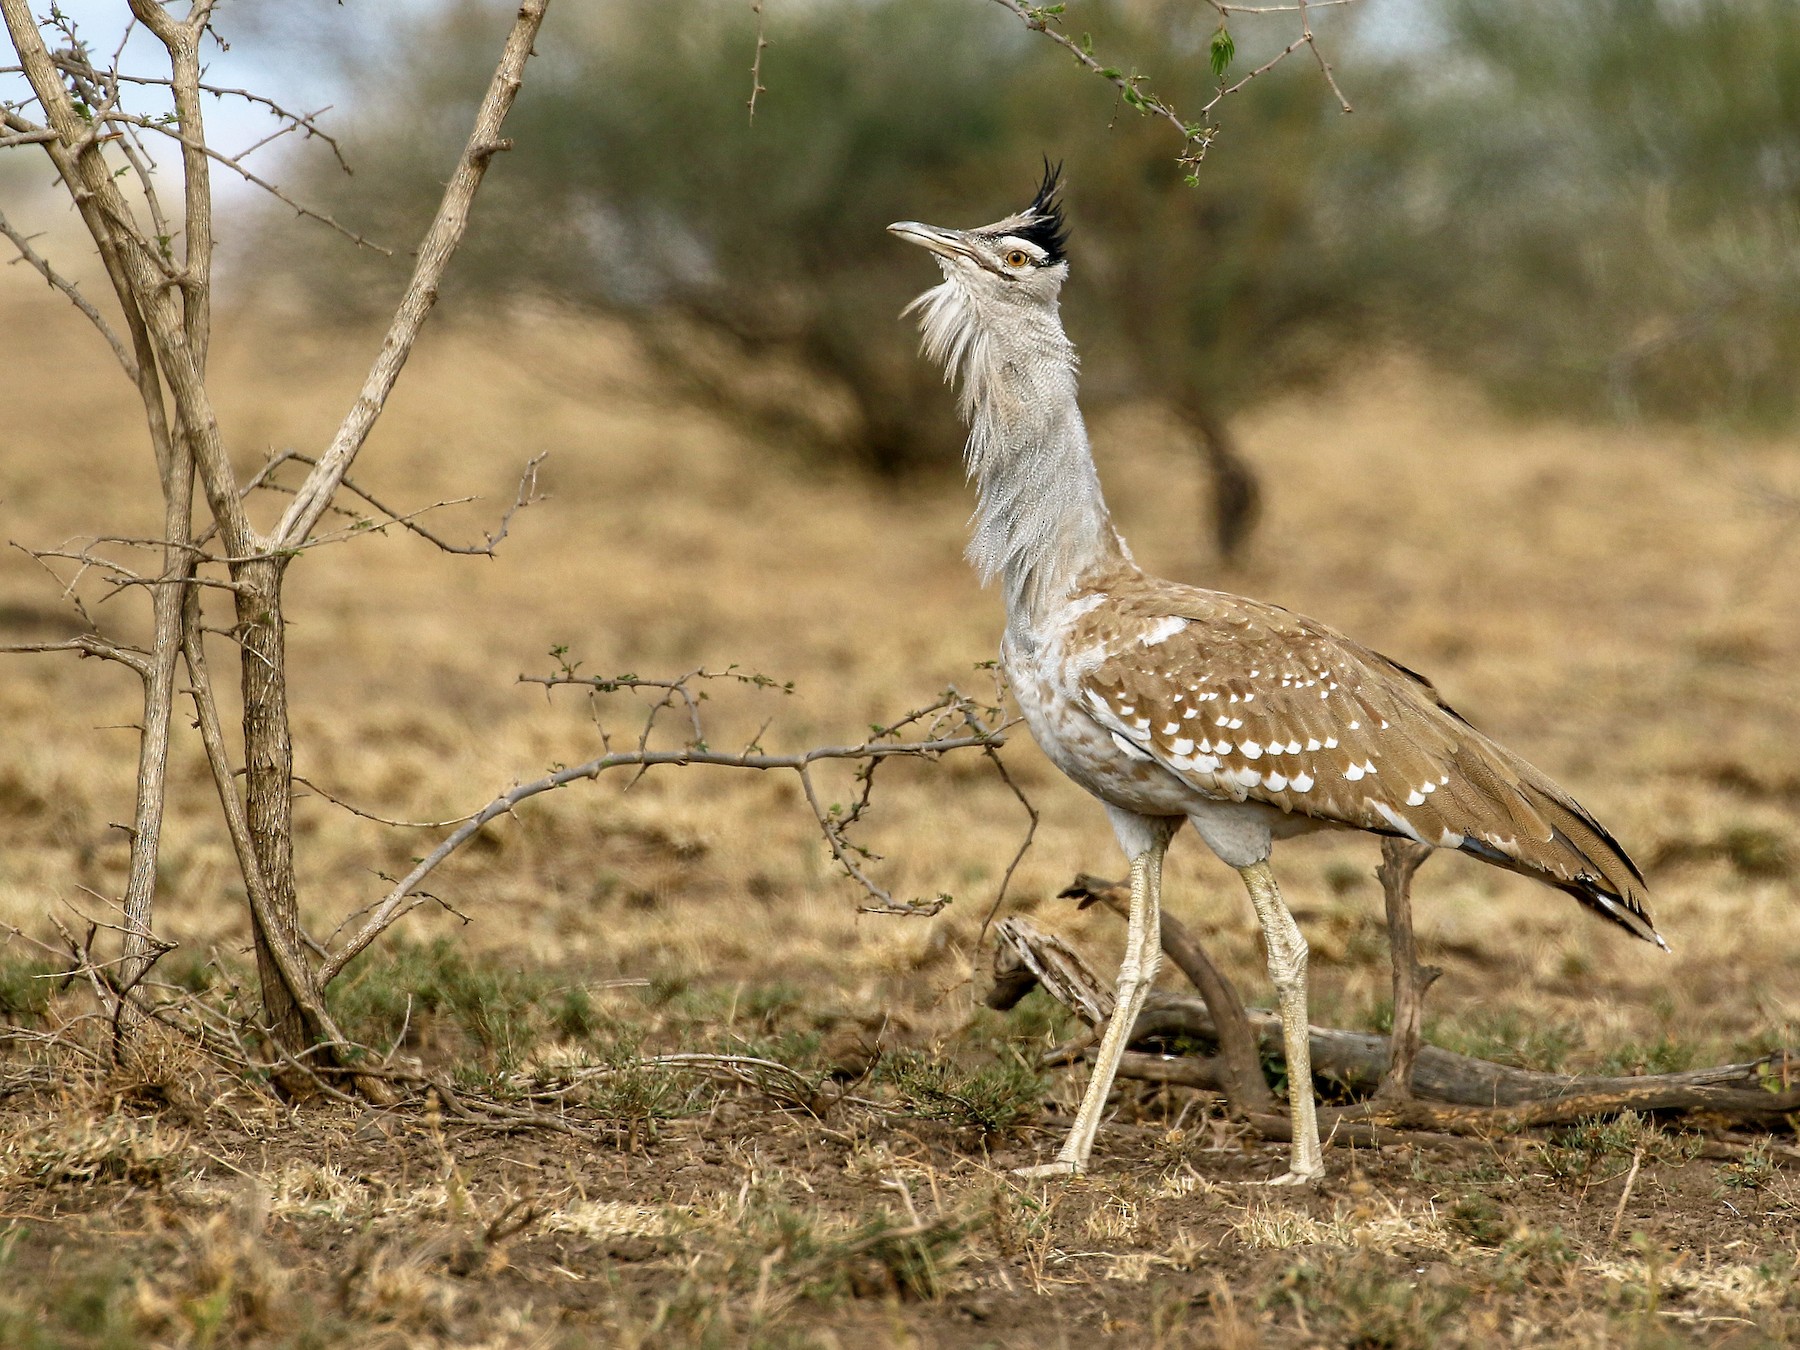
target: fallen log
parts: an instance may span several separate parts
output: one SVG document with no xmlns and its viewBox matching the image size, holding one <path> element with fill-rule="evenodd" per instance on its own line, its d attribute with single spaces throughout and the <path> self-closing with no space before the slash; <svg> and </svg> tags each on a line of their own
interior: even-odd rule
<svg viewBox="0 0 1800 1350">
<path fill-rule="evenodd" d="M 1800 1054 L 1783 1049 L 1758 1060 L 1662 1074 L 1627 1077 L 1550 1073 L 1517 1068 L 1421 1044 L 1411 1071 L 1413 1101 L 1371 1101 L 1321 1114 L 1321 1125 L 1360 1123 L 1463 1133 L 1497 1133 L 1624 1111 L 1701 1112 L 1773 1128 L 1800 1112 L 1800 1085 L 1800 1062 Z M 1223 1092 L 1227 1069 L 1221 1056 L 1145 1053 L 1146 1044 L 1184 1040 L 1215 1047 L 1219 1039 L 1207 1003 L 1193 995 L 1153 992 L 1133 1029 L 1120 1076 Z M 1000 944 L 1014 952 L 996 952 L 996 967 L 1045 969 L 1045 991 L 1093 1025 L 1084 1008 L 1111 1007 L 1110 991 L 1072 949 L 1023 918 L 1012 917 L 996 929 Z M 1354 1096 L 1378 1091 L 1392 1063 L 1389 1037 L 1314 1025 L 1310 1037 L 1315 1079 Z M 1280 1021 L 1273 1013 L 1250 1011 L 1246 1015 L 1264 1059 L 1280 1063 L 1282 1042 Z M 1079 1041 L 1045 1055 L 1046 1064 L 1079 1059 L 1087 1047 Z M 1053 948 L 1055 961 L 1027 954 Z M 1263 1113 L 1247 1113 L 1254 1123 Z"/>
</svg>

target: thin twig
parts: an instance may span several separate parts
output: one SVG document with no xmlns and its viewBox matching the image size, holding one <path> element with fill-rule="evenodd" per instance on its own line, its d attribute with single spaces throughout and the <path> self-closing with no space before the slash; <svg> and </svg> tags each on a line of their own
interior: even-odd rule
<svg viewBox="0 0 1800 1350">
<path fill-rule="evenodd" d="M 747 104 L 749 121 L 753 123 L 759 94 L 767 91 L 761 82 L 761 64 L 764 50 L 770 45 L 765 36 L 764 0 L 752 0 L 751 9 L 756 16 L 757 24 L 756 41 L 752 65 L 750 70 L 752 87 Z"/>
<path fill-rule="evenodd" d="M 9 644 L 0 645 L 0 654 L 23 654 L 71 651 L 79 653 L 85 657 L 94 657 L 114 661 L 129 667 L 141 677 L 148 677 L 150 666 L 149 654 L 134 648 L 122 648 L 93 635 L 82 635 L 74 638 L 54 642 Z"/>
<path fill-rule="evenodd" d="M 292 780 L 307 787 L 324 799 L 356 816 L 393 827 L 418 829 L 443 828 L 460 824 L 472 818 L 471 813 L 443 820 L 425 821 L 412 821 L 388 818 L 356 806 L 296 772 Z"/>
<path fill-rule="evenodd" d="M 148 117 L 114 111 L 107 115 L 107 121 L 116 125 L 127 125 L 155 132 L 176 141 L 186 149 L 195 151 L 235 172 L 247 182 L 276 198 L 299 215 L 325 225 L 359 246 L 392 257 L 394 250 L 363 235 L 338 221 L 329 214 L 307 205 L 294 198 L 277 185 L 249 169 L 236 158 L 185 135 L 179 130 Z"/>
<path fill-rule="evenodd" d="M 1019 846 L 1004 872 L 993 901 L 983 919 L 974 946 L 978 952 L 984 941 L 988 928 L 1004 904 L 1013 876 L 1033 844 L 1040 821 L 1040 813 L 1014 780 L 999 755 L 989 750 L 987 756 L 1001 780 L 1028 813 L 1028 826 Z"/>
<path fill-rule="evenodd" d="M 29 237 L 18 231 L 0 211 L 0 233 L 13 243 L 23 261 L 34 268 L 52 287 L 64 294 L 99 331 L 111 347 L 128 377 L 135 381 L 139 374 L 136 360 L 105 318 L 85 297 L 77 284 L 57 272 L 52 265 L 32 248 Z M 0 145 L 15 143 L 0 139 Z M 47 138 L 54 138 L 54 133 L 46 133 Z"/>
<path fill-rule="evenodd" d="M 820 823 L 836 859 L 872 896 L 898 914 L 935 914 L 947 900 L 901 906 L 856 866 L 850 845 L 841 836 L 841 826 L 820 803 L 810 781 L 810 766 L 828 760 L 876 761 L 903 756 L 927 758 L 962 749 L 998 747 L 1006 741 L 1000 731 L 981 729 L 962 735 L 908 742 L 873 739 L 857 745 L 817 747 L 793 754 L 729 753 L 706 750 L 702 743 L 669 750 L 638 749 L 608 753 L 581 764 L 564 768 L 500 794 L 465 820 L 389 891 L 360 929 L 320 969 L 318 979 L 322 988 L 391 924 L 426 900 L 414 894 L 421 881 L 490 823 L 532 797 L 599 776 L 612 768 L 705 765 L 756 770 L 787 770 L 798 774 L 809 804 Z M 537 683 L 595 683 L 571 676 L 531 677 Z M 668 683 L 630 679 L 614 682 L 620 687 Z"/>
<path fill-rule="evenodd" d="M 316 119 L 332 109 L 328 106 L 310 114 L 293 112 L 270 98 L 245 89 L 223 87 L 201 82 L 197 87 L 200 91 L 220 98 L 233 97 L 263 107 L 277 117 L 286 120 L 292 129 L 303 130 L 309 139 L 319 139 L 330 148 L 339 166 L 347 174 L 352 172 L 337 140 L 316 124 Z M 173 81 L 165 77 L 154 77 L 112 72 L 108 77 L 118 82 L 167 88 L 172 87 Z M 1347 3 L 1351 0 L 1314 0 L 1315 3 Z M 55 58 L 63 66 L 66 56 L 60 53 Z"/>
<path fill-rule="evenodd" d="M 418 263 L 363 386 L 324 455 L 307 478 L 273 534 L 279 547 L 291 548 L 304 542 L 330 503 L 377 420 L 437 298 L 442 277 L 467 228 L 471 204 L 494 154 L 511 147 L 499 133 L 522 83 L 524 68 L 545 15 L 549 0 L 520 0 L 515 20 L 461 156 L 434 219 L 418 251 Z"/>
</svg>

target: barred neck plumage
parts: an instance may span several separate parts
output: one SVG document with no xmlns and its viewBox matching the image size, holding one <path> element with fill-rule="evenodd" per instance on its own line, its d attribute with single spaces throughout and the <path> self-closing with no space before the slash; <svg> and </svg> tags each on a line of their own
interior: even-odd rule
<svg viewBox="0 0 1800 1350">
<path fill-rule="evenodd" d="M 1021 636 L 1092 567 L 1131 560 L 1106 507 L 1077 398 L 1077 357 L 1055 307 L 996 306 L 986 314 L 963 288 L 948 280 L 919 297 L 907 311 L 918 313 L 926 356 L 944 366 L 946 378 L 959 384 L 961 414 L 969 429 L 964 463 L 979 492 L 966 554 L 985 584 L 1000 577 L 1011 634 Z"/>
</svg>

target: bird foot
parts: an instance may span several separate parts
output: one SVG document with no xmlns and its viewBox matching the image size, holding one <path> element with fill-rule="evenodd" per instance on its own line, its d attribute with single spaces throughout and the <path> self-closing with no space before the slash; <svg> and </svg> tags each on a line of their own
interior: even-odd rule
<svg viewBox="0 0 1800 1350">
<path fill-rule="evenodd" d="M 1050 1163 L 1013 1169 L 1013 1175 L 1025 1178 L 1045 1178 L 1077 1175 L 1085 1171 L 1085 1167 L 1073 1162 L 1059 1159 Z"/>
<path fill-rule="evenodd" d="M 1325 1169 L 1321 1166 L 1310 1171 L 1304 1172 L 1290 1170 L 1277 1177 L 1266 1180 L 1254 1181 L 1252 1185 L 1275 1187 L 1295 1187 L 1309 1185 L 1321 1179 Z"/>
</svg>

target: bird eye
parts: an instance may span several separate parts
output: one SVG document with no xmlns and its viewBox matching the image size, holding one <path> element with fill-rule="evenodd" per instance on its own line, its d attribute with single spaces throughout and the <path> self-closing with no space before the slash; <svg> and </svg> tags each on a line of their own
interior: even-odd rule
<svg viewBox="0 0 1800 1350">
<path fill-rule="evenodd" d="M 1031 260 L 1023 250 L 1015 249 L 1009 251 L 1004 258 L 1004 262 L 1011 267 L 1018 268 L 1026 266 Z"/>
</svg>

